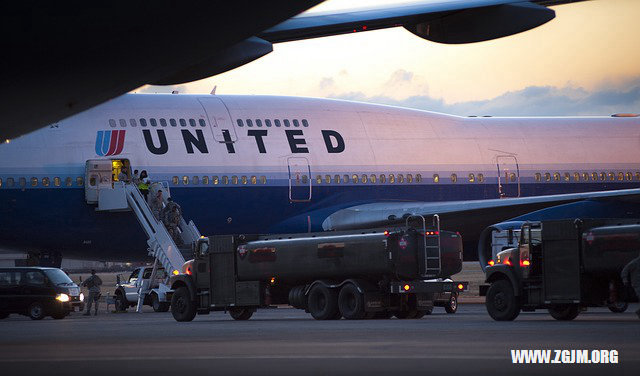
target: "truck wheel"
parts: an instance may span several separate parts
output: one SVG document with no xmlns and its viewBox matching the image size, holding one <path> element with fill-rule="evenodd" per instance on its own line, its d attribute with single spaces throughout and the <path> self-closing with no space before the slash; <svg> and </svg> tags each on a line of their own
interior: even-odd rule
<svg viewBox="0 0 640 376">
<path fill-rule="evenodd" d="M 418 314 L 418 310 L 404 310 L 402 311 L 396 311 L 394 314 L 395 317 L 399 319 L 411 319 L 415 318 Z"/>
<path fill-rule="evenodd" d="M 390 319 L 393 315 L 391 312 L 387 311 L 378 311 L 380 312 L 375 312 L 373 319 Z"/>
<path fill-rule="evenodd" d="M 575 319 L 579 314 L 579 306 L 575 305 L 563 304 L 559 304 L 548 308 L 549 313 L 554 319 L 562 321 L 569 321 Z"/>
<path fill-rule="evenodd" d="M 511 283 L 507 280 L 502 279 L 496 281 L 491 284 L 487 292 L 486 301 L 486 307 L 489 314 L 495 321 L 512 321 L 520 314 L 520 303 L 514 293 Z"/>
<path fill-rule="evenodd" d="M 456 293 L 452 293 L 448 301 L 444 306 L 445 310 L 448 314 L 452 314 L 456 313 L 458 305 L 458 296 Z"/>
<path fill-rule="evenodd" d="M 129 306 L 129 305 L 124 296 L 120 293 L 116 293 L 114 305 L 117 312 L 126 312 Z"/>
<path fill-rule="evenodd" d="M 337 294 L 334 289 L 331 289 L 323 285 L 317 284 L 310 290 L 308 297 L 308 309 L 312 316 L 317 320 L 325 320 L 332 319 L 338 313 Z"/>
<path fill-rule="evenodd" d="M 188 321 L 192 321 L 196 314 L 196 304 L 191 299 L 189 291 L 187 287 L 178 287 L 173 294 L 171 304 L 171 311 L 173 316 L 175 320 L 181 322 Z"/>
<path fill-rule="evenodd" d="M 629 304 L 626 302 L 615 302 L 617 303 L 612 303 L 608 305 L 609 310 L 614 313 L 621 313 L 625 312 L 628 308 Z"/>
<path fill-rule="evenodd" d="M 235 320 L 246 320 L 250 319 L 255 311 L 254 309 L 246 308 L 241 308 L 235 307 L 229 309 L 229 313 L 231 317 Z"/>
<path fill-rule="evenodd" d="M 339 311 L 345 319 L 354 320 L 362 319 L 365 317 L 364 302 L 364 296 L 360 293 L 355 285 L 350 282 L 341 288 L 338 298 Z"/>
<path fill-rule="evenodd" d="M 46 315 L 45 310 L 41 302 L 34 302 L 29 306 L 28 313 L 30 318 L 34 320 L 39 320 L 43 319 Z"/>
<path fill-rule="evenodd" d="M 151 296 L 151 305 L 155 313 L 156 312 L 167 312 L 169 309 L 170 305 L 166 302 L 160 302 L 159 298 L 157 294 L 153 293 Z"/>
</svg>

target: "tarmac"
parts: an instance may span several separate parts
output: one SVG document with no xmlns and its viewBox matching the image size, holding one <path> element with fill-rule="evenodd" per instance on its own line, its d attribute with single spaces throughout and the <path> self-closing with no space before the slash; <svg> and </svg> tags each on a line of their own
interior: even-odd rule
<svg viewBox="0 0 640 376">
<path fill-rule="evenodd" d="M 514 322 L 495 322 L 488 316 L 483 304 L 460 304 L 457 314 L 446 314 L 442 308 L 436 307 L 433 314 L 418 320 L 349 320 L 317 321 L 302 311 L 286 308 L 259 310 L 249 321 L 233 321 L 228 314 L 220 312 L 197 316 L 193 322 L 175 323 L 170 313 L 153 313 L 147 306 L 144 313 L 107 313 L 103 306 L 98 316 L 86 317 L 77 312 L 62 320 L 45 319 L 38 322 L 17 314 L 0 321 L 0 369 L 4 375 L 22 374 L 37 375 L 210 375 L 429 375 L 433 374 L 450 375 L 466 374 L 489 375 L 553 374 L 572 375 L 637 375 L 640 370 L 640 321 L 634 313 L 639 305 L 633 304 L 626 313 L 614 314 L 603 308 L 591 309 L 570 322 L 555 321 L 546 312 L 522 313 Z M 618 364 L 512 364 L 510 349 L 618 350 Z"/>
</svg>

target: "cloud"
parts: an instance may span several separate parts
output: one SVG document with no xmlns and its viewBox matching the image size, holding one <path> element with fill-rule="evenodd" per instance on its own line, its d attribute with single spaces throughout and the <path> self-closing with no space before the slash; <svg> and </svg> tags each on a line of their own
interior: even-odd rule
<svg viewBox="0 0 640 376">
<path fill-rule="evenodd" d="M 604 115 L 626 112 L 640 113 L 640 77 L 627 81 L 626 85 L 602 87 L 589 91 L 583 88 L 577 87 L 530 86 L 520 90 L 507 92 L 490 100 L 471 101 L 447 104 L 440 98 L 434 98 L 428 95 L 420 95 L 410 96 L 403 99 L 395 99 L 384 95 L 368 96 L 360 92 L 349 92 L 331 96 L 331 98 L 353 100 L 427 110 L 464 116 L 473 115 L 518 116 L 539 116 Z"/>
<path fill-rule="evenodd" d="M 319 86 L 321 90 L 327 89 L 335 85 L 335 81 L 333 78 L 329 77 L 323 77 L 320 82 Z"/>
<path fill-rule="evenodd" d="M 403 83 L 411 82 L 414 76 L 414 73 L 403 69 L 399 69 L 395 71 L 394 71 L 391 76 L 387 84 L 388 85 L 405 84 Z"/>
</svg>

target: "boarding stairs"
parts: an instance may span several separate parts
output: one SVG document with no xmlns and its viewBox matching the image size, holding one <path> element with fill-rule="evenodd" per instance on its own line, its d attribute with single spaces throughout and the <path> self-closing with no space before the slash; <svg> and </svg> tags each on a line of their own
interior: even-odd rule
<svg viewBox="0 0 640 376">
<path fill-rule="evenodd" d="M 406 227 L 409 227 L 410 220 L 417 219 L 421 221 L 421 228 L 418 228 L 421 232 L 423 236 L 423 255 L 424 263 L 420 270 L 421 272 L 421 276 L 425 278 L 435 278 L 441 273 L 441 242 L 440 219 L 438 214 L 434 214 L 432 220 L 432 226 L 427 229 L 427 220 L 421 215 L 411 215 L 406 218 Z"/>
</svg>

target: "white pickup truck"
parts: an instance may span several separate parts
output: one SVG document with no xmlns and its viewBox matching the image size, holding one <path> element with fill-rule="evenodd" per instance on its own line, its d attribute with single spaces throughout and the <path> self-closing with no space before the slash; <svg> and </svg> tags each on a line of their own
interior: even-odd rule
<svg viewBox="0 0 640 376">
<path fill-rule="evenodd" d="M 171 303 L 166 301 L 166 292 L 168 290 L 164 283 L 166 276 L 164 268 L 158 268 L 153 282 L 150 280 L 153 269 L 152 265 L 147 267 L 141 267 L 134 270 L 125 282 L 120 274 L 117 277 L 117 281 L 115 295 L 115 307 L 117 311 L 126 311 L 130 307 L 135 307 L 138 303 L 140 291 L 144 286 L 144 290 L 150 289 L 149 293 L 144 297 L 143 304 L 151 306 L 155 312 L 168 312 Z"/>
</svg>

